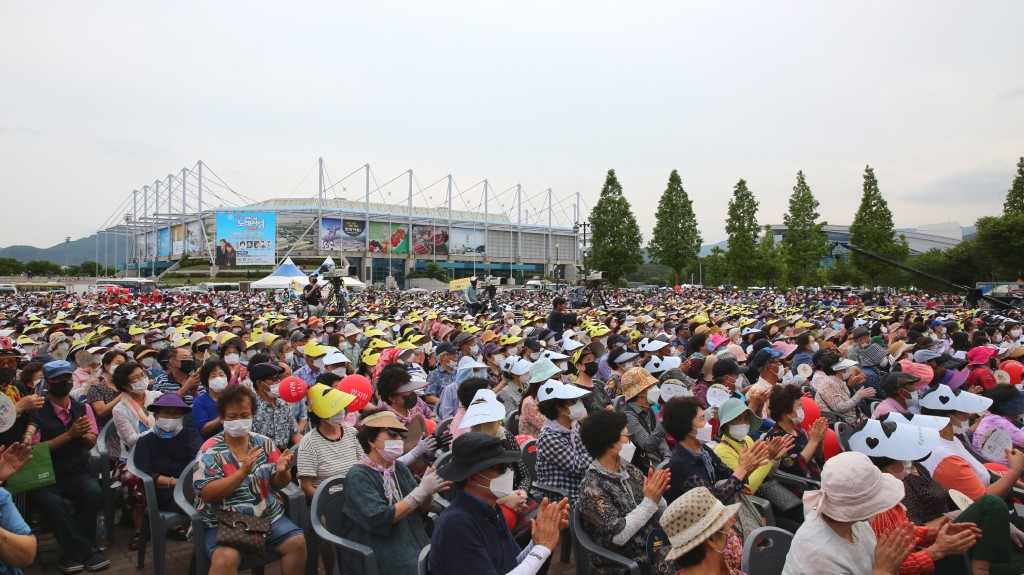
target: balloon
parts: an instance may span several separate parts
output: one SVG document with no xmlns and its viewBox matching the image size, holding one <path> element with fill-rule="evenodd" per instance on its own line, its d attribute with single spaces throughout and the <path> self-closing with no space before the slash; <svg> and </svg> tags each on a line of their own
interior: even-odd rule
<svg viewBox="0 0 1024 575">
<path fill-rule="evenodd" d="M 803 396 L 802 401 L 804 412 L 804 417 L 801 425 L 806 433 L 809 431 L 810 427 L 816 420 L 820 418 L 820 408 L 813 399 Z"/>
<path fill-rule="evenodd" d="M 682 291 L 682 289 L 680 285 L 675 285 L 674 287 L 674 291 L 678 292 Z"/>
<path fill-rule="evenodd" d="M 108 286 L 107 288 L 107 292 L 109 293 L 113 293 L 115 290 L 116 289 L 112 286 Z"/>
<path fill-rule="evenodd" d="M 130 289 L 128 288 L 123 288 L 122 291 L 123 294 L 130 294 Z"/>
<path fill-rule="evenodd" d="M 827 429 L 823 444 L 823 458 L 826 460 L 842 452 L 842 449 L 837 436 L 833 429 Z"/>
<path fill-rule="evenodd" d="M 370 382 L 363 376 L 355 374 L 347 376 L 337 383 L 336 389 L 353 395 L 357 398 L 347 407 L 351 411 L 358 411 L 368 404 L 372 395 L 372 388 Z"/>
<path fill-rule="evenodd" d="M 435 431 L 436 427 L 436 422 L 431 419 L 426 419 L 425 424 L 428 434 L 433 435 Z"/>
<path fill-rule="evenodd" d="M 280 382 L 279 389 L 280 398 L 289 403 L 297 403 L 305 398 L 308 389 L 308 385 L 298 377 L 294 376 L 289 376 Z"/>
</svg>

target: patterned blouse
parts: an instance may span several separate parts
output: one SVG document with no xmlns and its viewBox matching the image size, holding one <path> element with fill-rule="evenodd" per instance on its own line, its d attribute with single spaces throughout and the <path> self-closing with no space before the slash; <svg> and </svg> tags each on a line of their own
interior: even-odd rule
<svg viewBox="0 0 1024 575">
<path fill-rule="evenodd" d="M 904 479 L 905 493 L 902 503 L 905 507 L 909 519 L 912 523 L 923 525 L 939 517 L 945 513 L 955 510 L 954 505 L 944 489 L 933 479 L 928 476 L 927 472 L 921 464 L 915 463 L 911 474 Z"/>
<path fill-rule="evenodd" d="M 829 376 L 821 372 L 816 372 L 810 384 L 816 391 L 815 400 L 821 410 L 835 413 L 846 423 L 852 426 L 858 425 L 865 417 L 857 411 L 858 400 L 851 396 L 851 392 L 847 382 L 836 376 Z"/>
<path fill-rule="evenodd" d="M 780 467 L 783 471 L 815 480 L 820 482 L 823 461 L 816 455 L 809 460 L 804 459 L 802 453 L 810 440 L 801 426 L 795 425 L 796 435 L 792 446 L 780 463 Z M 788 432 L 777 424 L 766 433 L 765 440 L 787 436 Z"/>
<path fill-rule="evenodd" d="M 538 407 L 538 403 L 535 397 L 527 397 L 522 399 L 520 414 L 519 433 L 527 435 L 531 437 L 538 437 L 542 428 L 547 420 L 539 411 Z"/>
<path fill-rule="evenodd" d="M 206 442 L 200 452 L 199 464 L 192 475 L 195 492 L 195 505 L 207 527 L 214 527 L 218 523 L 213 513 L 219 509 L 228 509 L 266 518 L 273 522 L 282 516 L 283 510 L 272 490 L 270 480 L 280 454 L 272 440 L 262 435 L 252 433 L 248 434 L 248 445 L 246 452 L 256 448 L 262 448 L 263 452 L 255 462 L 252 472 L 232 494 L 219 504 L 205 504 L 200 497 L 202 490 L 210 482 L 227 477 L 241 467 L 225 441 L 223 433 L 219 433 Z"/>
<path fill-rule="evenodd" d="M 288 447 L 293 436 L 299 432 L 298 424 L 292 411 L 291 405 L 278 398 L 274 399 L 275 403 L 273 407 L 259 396 L 256 400 L 256 412 L 253 419 L 252 432 L 267 436 L 277 445 Z"/>
</svg>

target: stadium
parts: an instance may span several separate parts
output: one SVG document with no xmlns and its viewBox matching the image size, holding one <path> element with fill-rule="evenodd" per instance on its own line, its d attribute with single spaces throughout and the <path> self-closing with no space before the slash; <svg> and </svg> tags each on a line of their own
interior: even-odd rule
<svg viewBox="0 0 1024 575">
<path fill-rule="evenodd" d="M 368 163 L 335 182 L 322 158 L 316 164 L 319 180 L 316 196 L 258 200 L 234 190 L 202 162 L 132 191 L 98 231 L 106 236 L 102 246 L 97 244 L 98 260 L 116 267 L 119 277 L 174 277 L 179 269 L 200 270 L 204 276 L 225 279 L 265 275 L 290 257 L 308 273 L 328 257 L 347 267 L 346 274 L 370 285 L 408 287 L 407 277 L 432 263 L 446 269 L 450 280 L 474 275 L 499 277 L 520 284 L 537 275 L 573 281 L 586 237 L 578 229 L 580 206 L 578 194 L 558 199 L 551 189 L 529 192 L 519 184 L 498 191 L 487 179 L 461 190 L 450 174 L 423 188 L 411 169 L 379 185 Z M 354 198 L 351 190 L 361 188 Z"/>
</svg>

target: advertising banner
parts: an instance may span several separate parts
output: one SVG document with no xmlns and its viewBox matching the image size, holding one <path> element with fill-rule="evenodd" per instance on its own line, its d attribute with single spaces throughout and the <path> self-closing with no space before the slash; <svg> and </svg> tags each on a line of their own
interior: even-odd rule
<svg viewBox="0 0 1024 575">
<path fill-rule="evenodd" d="M 486 231 L 482 229 L 462 228 L 454 228 L 453 226 L 449 243 L 449 253 L 452 255 L 475 256 L 485 256 L 486 235 Z"/>
<path fill-rule="evenodd" d="M 470 278 L 462 278 L 449 281 L 451 291 L 458 291 L 467 289 L 470 285 Z"/>
<path fill-rule="evenodd" d="M 316 250 L 318 245 L 317 236 L 317 230 L 310 227 L 316 223 L 316 217 L 299 217 L 286 213 L 280 213 L 277 218 L 276 247 L 280 249 L 282 253 L 290 250 L 299 251 Z"/>
<path fill-rule="evenodd" d="M 275 250 L 277 229 L 275 212 L 231 212 L 216 214 L 216 225 L 215 264 L 219 266 L 250 265 L 273 265 L 275 261 Z"/>
<path fill-rule="evenodd" d="M 146 240 L 145 247 L 146 245 L 145 258 L 147 260 L 154 260 L 157 256 L 158 247 L 157 242 L 157 232 L 146 232 Z"/>
<path fill-rule="evenodd" d="M 422 256 L 439 255 L 448 255 L 448 244 L 449 236 L 447 226 L 436 226 L 414 225 L 412 230 L 411 247 L 412 253 Z"/>
<path fill-rule="evenodd" d="M 194 253 L 202 250 L 203 233 L 200 220 L 195 220 L 197 221 L 187 222 L 185 229 L 185 253 Z"/>
<path fill-rule="evenodd" d="M 323 218 L 320 233 L 321 250 L 346 251 L 355 251 L 362 252 L 366 251 L 367 239 L 367 228 L 366 221 L 335 218 Z"/>
<path fill-rule="evenodd" d="M 146 256 L 146 233 L 134 235 L 132 260 L 143 260 Z"/>
<path fill-rule="evenodd" d="M 396 223 L 370 222 L 368 234 L 369 246 L 369 251 L 372 252 L 402 254 L 409 253 L 409 233 L 408 226 Z"/>
<path fill-rule="evenodd" d="M 158 256 L 165 257 L 170 255 L 171 245 L 171 230 L 168 228 L 163 228 L 158 231 Z"/>
<path fill-rule="evenodd" d="M 184 251 L 185 242 L 184 241 L 184 226 L 180 225 L 176 225 L 171 228 L 171 255 L 176 256 L 181 255 Z"/>
</svg>

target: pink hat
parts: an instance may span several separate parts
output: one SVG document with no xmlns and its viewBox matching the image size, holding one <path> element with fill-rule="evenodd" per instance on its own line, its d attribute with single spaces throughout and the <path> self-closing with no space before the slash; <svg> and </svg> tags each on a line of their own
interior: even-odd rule
<svg viewBox="0 0 1024 575">
<path fill-rule="evenodd" d="M 966 382 L 969 376 L 969 372 L 965 371 L 948 371 L 952 375 L 946 383 L 951 389 L 957 389 L 963 386 Z"/>
<path fill-rule="evenodd" d="M 897 363 L 900 367 L 902 372 L 910 374 L 919 377 L 920 381 L 915 385 L 915 389 L 919 390 L 929 385 L 934 377 L 934 371 L 929 365 L 916 363 L 909 360 L 902 360 Z"/>
<path fill-rule="evenodd" d="M 968 365 L 985 364 L 998 353 L 998 349 L 982 346 L 972 348 L 972 349 L 967 352 Z"/>
<path fill-rule="evenodd" d="M 891 474 L 882 473 L 865 454 L 853 451 L 837 454 L 825 462 L 821 477 L 821 489 L 804 492 L 803 500 L 806 519 L 812 519 L 820 513 L 840 522 L 854 522 L 868 520 L 896 506 L 904 498 L 904 484 Z"/>
<path fill-rule="evenodd" d="M 728 342 L 729 338 L 719 335 L 714 335 L 709 338 L 709 349 L 714 350 L 723 344 Z"/>
<path fill-rule="evenodd" d="M 777 352 L 781 353 L 781 357 L 784 359 L 788 357 L 796 351 L 797 345 L 788 343 L 783 341 L 780 341 L 773 344 L 772 348 Z"/>
</svg>

